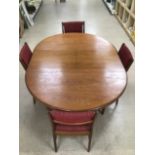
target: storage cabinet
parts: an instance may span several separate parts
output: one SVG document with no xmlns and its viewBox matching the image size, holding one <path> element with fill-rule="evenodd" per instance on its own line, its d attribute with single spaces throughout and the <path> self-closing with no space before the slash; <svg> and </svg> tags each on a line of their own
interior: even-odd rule
<svg viewBox="0 0 155 155">
<path fill-rule="evenodd" d="M 115 4 L 116 0 L 103 0 L 104 3 L 106 7 L 107 7 L 111 14 L 115 14 Z"/>
<path fill-rule="evenodd" d="M 115 15 L 119 22 L 122 26 L 130 38 L 134 45 L 135 43 L 135 0 L 116 0 L 115 11 L 116 11 L 116 15 Z"/>
<path fill-rule="evenodd" d="M 43 1 L 44 0 L 21 0 L 19 4 L 19 8 L 20 14 L 23 19 L 26 26 L 27 27 L 29 28 L 30 27 L 34 25 L 34 19 L 39 9 L 40 8 Z"/>
<path fill-rule="evenodd" d="M 29 14 L 32 19 L 34 19 L 42 4 L 43 0 L 25 0 L 28 1 L 29 5 L 33 6 L 37 9 L 31 14 Z"/>
<path fill-rule="evenodd" d="M 20 13 L 19 15 L 19 38 L 22 38 L 24 31 L 24 23 L 23 18 L 22 20 Z"/>
</svg>

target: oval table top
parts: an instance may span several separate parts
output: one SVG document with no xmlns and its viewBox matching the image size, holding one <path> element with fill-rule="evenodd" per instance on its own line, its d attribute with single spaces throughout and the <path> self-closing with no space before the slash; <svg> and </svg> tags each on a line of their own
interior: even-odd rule
<svg viewBox="0 0 155 155">
<path fill-rule="evenodd" d="M 110 104 L 120 97 L 126 87 L 127 79 L 126 72 L 119 58 L 116 50 L 112 44 L 100 37 L 93 35 L 89 34 L 77 33 L 67 33 L 65 34 L 60 34 L 52 36 L 47 38 L 42 41 L 36 46 L 28 68 L 26 74 L 26 78 L 25 78 L 27 86 L 32 95 L 42 103 L 50 108 L 68 111 L 78 111 L 93 110 L 97 110 L 106 106 Z"/>
</svg>

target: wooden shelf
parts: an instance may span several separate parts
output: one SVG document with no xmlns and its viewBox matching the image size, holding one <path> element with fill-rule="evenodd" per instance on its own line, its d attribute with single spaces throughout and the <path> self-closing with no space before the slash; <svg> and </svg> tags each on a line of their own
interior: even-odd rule
<svg viewBox="0 0 155 155">
<path fill-rule="evenodd" d="M 127 34 L 134 45 L 135 45 L 135 38 L 132 36 L 130 31 L 129 30 L 128 28 L 127 30 L 126 24 L 122 22 L 120 18 L 118 18 L 120 17 L 116 15 L 116 17 L 119 22 L 124 29 Z"/>
<path fill-rule="evenodd" d="M 117 0 L 117 1 L 132 17 L 135 18 L 135 16 L 134 13 L 127 7 L 126 4 L 120 0 Z M 132 1 L 132 0 L 131 0 Z M 133 1 L 134 1 L 134 0 Z"/>
<path fill-rule="evenodd" d="M 135 44 L 135 16 L 134 12 L 135 8 L 135 0 L 116 0 L 115 10 L 116 14 L 117 15 L 115 15 L 117 19 L 127 34 L 130 38 L 133 44 Z"/>
</svg>

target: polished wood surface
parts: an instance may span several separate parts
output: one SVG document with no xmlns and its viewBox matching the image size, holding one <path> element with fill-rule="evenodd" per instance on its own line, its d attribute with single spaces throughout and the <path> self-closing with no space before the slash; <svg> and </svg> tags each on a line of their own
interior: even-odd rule
<svg viewBox="0 0 155 155">
<path fill-rule="evenodd" d="M 69 111 L 75 111 L 96 110 L 102 108 L 116 100 L 122 94 L 125 89 L 127 81 L 126 71 L 125 71 L 119 58 L 116 49 L 108 42 L 102 38 L 97 36 L 88 34 L 70 33 L 60 34 L 46 38 L 38 44 L 34 50 L 33 56 L 31 60 L 28 68 L 26 74 L 26 83 L 28 88 L 34 97 L 50 108 Z"/>
</svg>

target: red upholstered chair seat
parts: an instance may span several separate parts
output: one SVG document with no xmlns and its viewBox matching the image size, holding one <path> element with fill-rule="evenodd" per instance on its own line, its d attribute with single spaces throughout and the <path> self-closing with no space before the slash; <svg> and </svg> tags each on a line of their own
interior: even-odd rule
<svg viewBox="0 0 155 155">
<path fill-rule="evenodd" d="M 89 121 L 93 119 L 95 115 L 95 112 L 90 111 L 86 112 L 69 112 L 54 110 L 53 110 L 49 113 L 52 115 L 50 115 L 52 118 L 54 120 L 66 123 L 78 123 L 76 122 L 80 123 Z"/>
</svg>

